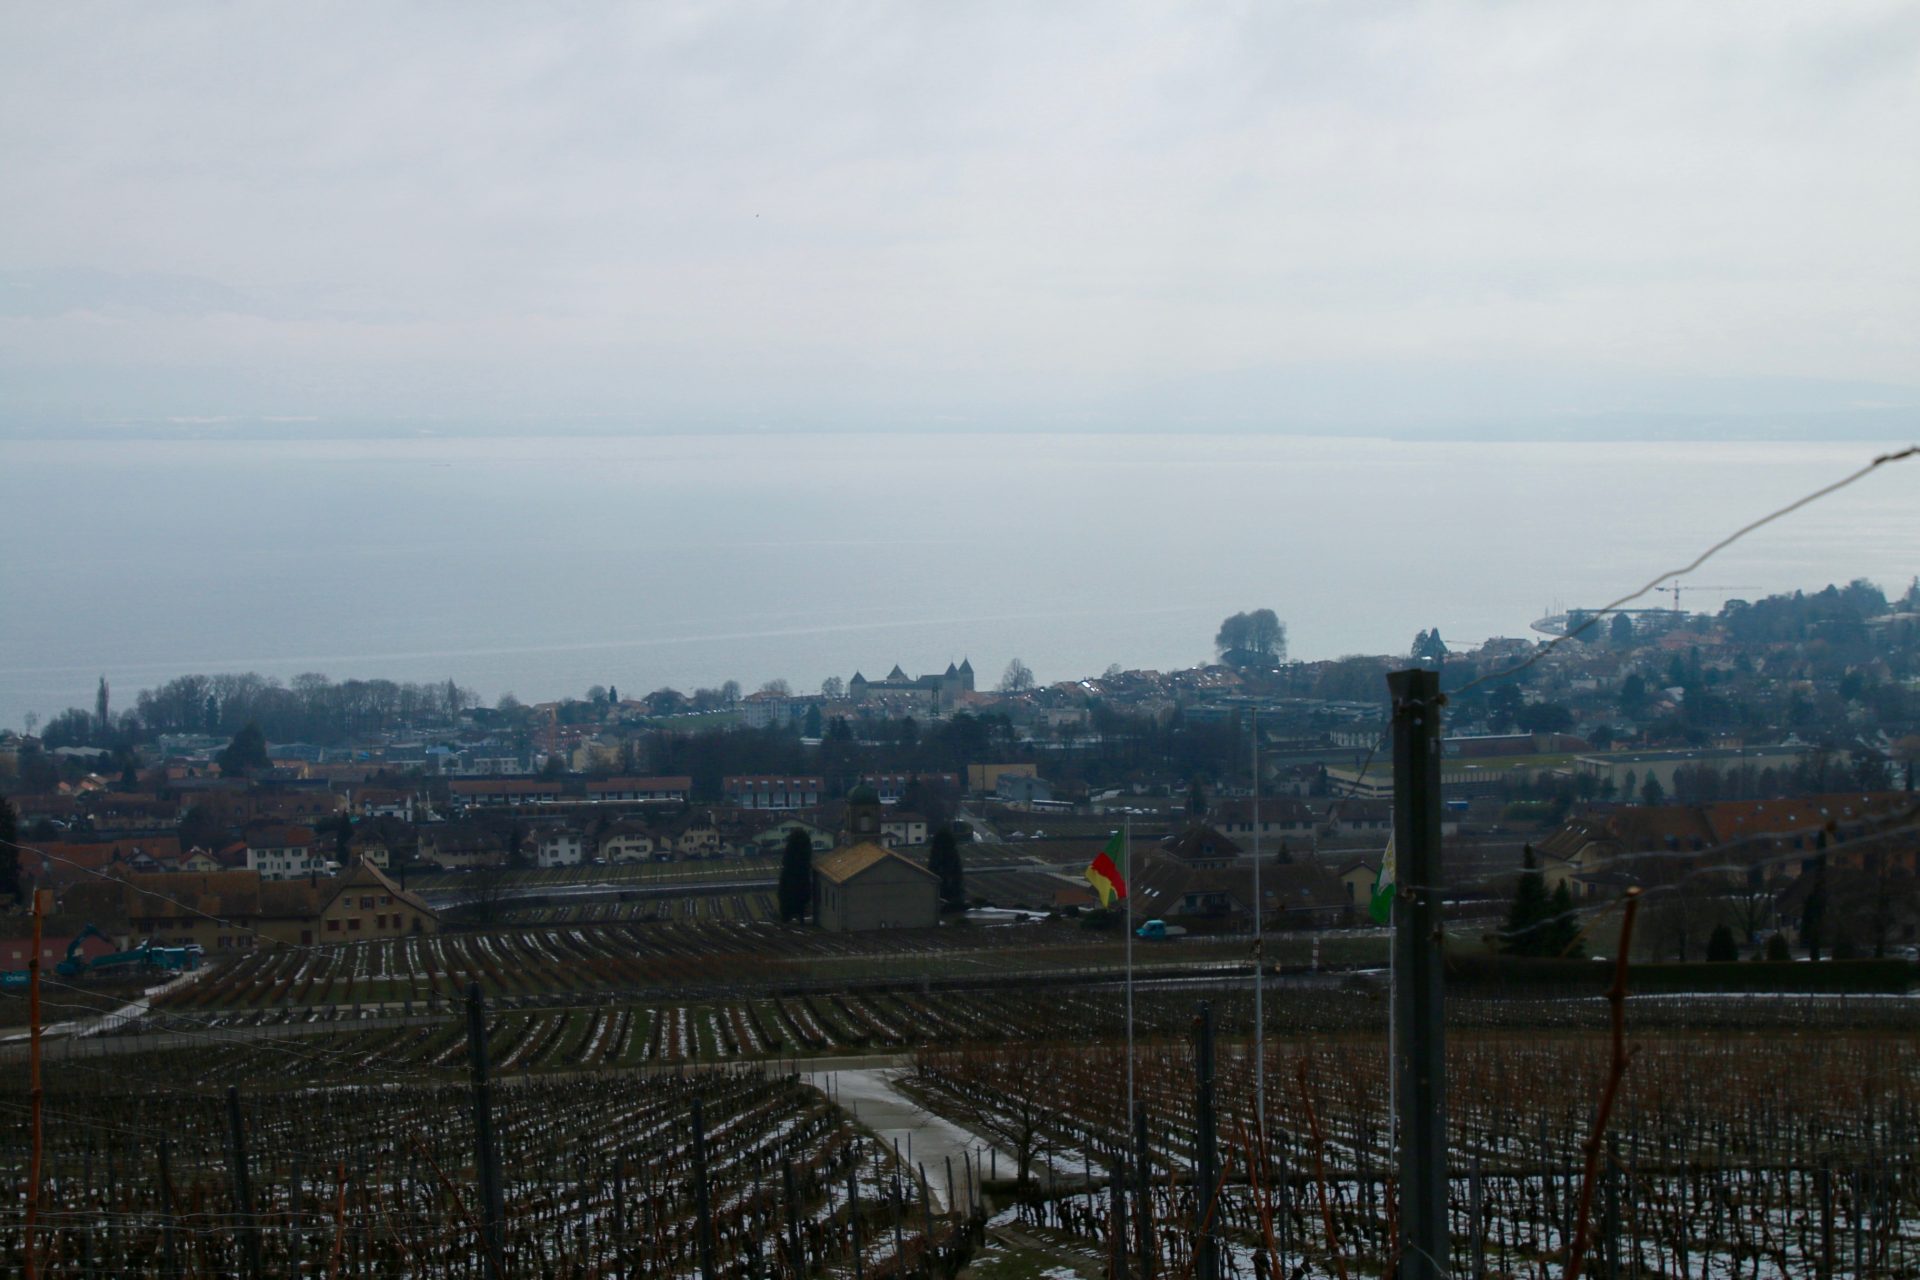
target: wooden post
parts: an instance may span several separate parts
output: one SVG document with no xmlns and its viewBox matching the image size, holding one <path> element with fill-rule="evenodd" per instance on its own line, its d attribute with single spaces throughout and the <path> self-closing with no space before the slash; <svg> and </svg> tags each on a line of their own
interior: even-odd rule
<svg viewBox="0 0 1920 1280">
<path fill-rule="evenodd" d="M 715 1247 L 711 1214 L 704 1122 L 700 1101 L 697 1097 L 693 1100 L 691 1110 L 692 1128 L 693 1174 L 695 1186 L 697 1245 L 702 1280 L 716 1280 Z"/>
<path fill-rule="evenodd" d="M 1393 724 L 1395 886 L 1393 906 L 1395 1097 L 1399 1137 L 1399 1235 L 1396 1258 L 1399 1280 L 1442 1280 L 1449 1272 L 1442 967 L 1443 916 L 1440 877 L 1440 697 L 1438 672 L 1414 668 L 1388 675 Z"/>
<path fill-rule="evenodd" d="M 1195 1114 L 1196 1118 L 1195 1163 L 1195 1211 L 1192 1245 L 1196 1280 L 1219 1280 L 1218 1233 L 1214 1220 L 1217 1161 L 1214 1104 L 1214 1040 L 1210 1004 L 1201 1001 L 1195 1023 Z"/>
<path fill-rule="evenodd" d="M 161 1211 L 161 1274 L 164 1280 L 177 1280 L 181 1273 L 177 1252 L 173 1192 L 170 1174 L 169 1139 L 163 1137 L 160 1141 L 158 1155 Z"/>
<path fill-rule="evenodd" d="M 797 1192 L 790 1158 L 783 1158 L 782 1166 L 784 1199 L 786 1211 L 789 1267 L 790 1276 L 798 1277 L 807 1273 L 802 1249 L 802 1240 Z"/>
<path fill-rule="evenodd" d="M 504 1280 L 504 1210 L 499 1161 L 492 1128 L 489 1068 L 487 1053 L 484 1003 L 479 982 L 469 984 L 467 1003 L 467 1026 L 470 1066 L 472 1106 L 476 1148 L 476 1167 L 480 1181 L 482 1221 L 481 1246 L 488 1280 Z"/>
<path fill-rule="evenodd" d="M 246 1143 L 237 1086 L 229 1085 L 226 1098 L 231 1144 L 232 1179 L 238 1232 L 244 1260 L 251 1280 L 264 1280 L 258 1229 L 254 1219 Z"/>
</svg>

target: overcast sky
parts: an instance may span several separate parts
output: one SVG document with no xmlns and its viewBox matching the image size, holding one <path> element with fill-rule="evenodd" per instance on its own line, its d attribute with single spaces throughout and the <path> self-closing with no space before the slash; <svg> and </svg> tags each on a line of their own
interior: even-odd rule
<svg viewBox="0 0 1920 1280">
<path fill-rule="evenodd" d="M 1920 369 L 1920 4 L 1889 3 L 1123 4 L 92 5 L 6 2 L 0 26 L 0 431 L 218 419 L 625 428 L 812 426 L 887 428 L 1352 423 L 1469 413 L 1840 411 L 1915 403 Z"/>
</svg>

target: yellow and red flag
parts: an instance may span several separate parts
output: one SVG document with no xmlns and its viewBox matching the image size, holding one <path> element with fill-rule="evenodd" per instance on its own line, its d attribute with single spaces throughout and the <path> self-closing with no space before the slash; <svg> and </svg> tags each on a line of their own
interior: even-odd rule
<svg viewBox="0 0 1920 1280">
<path fill-rule="evenodd" d="M 1100 898 L 1102 907 L 1109 907 L 1116 898 L 1123 899 L 1127 898 L 1127 886 L 1123 876 L 1124 856 L 1124 844 L 1121 832 L 1115 832 L 1103 850 L 1097 854 L 1084 873 L 1085 878 L 1092 886 Z"/>
</svg>

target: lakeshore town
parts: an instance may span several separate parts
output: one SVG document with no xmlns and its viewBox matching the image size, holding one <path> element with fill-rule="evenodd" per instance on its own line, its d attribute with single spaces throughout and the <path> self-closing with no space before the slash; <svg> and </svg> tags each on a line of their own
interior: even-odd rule
<svg viewBox="0 0 1920 1280">
<path fill-rule="evenodd" d="M 144 942 L 212 957 L 286 944 L 360 943 L 528 919 L 708 919 L 843 931 L 935 929 L 973 915 L 1069 929 L 1103 913 L 1083 869 L 1124 830 L 1133 916 L 1196 935 L 1265 931 L 1306 936 L 1362 931 L 1392 819 L 1384 674 L 1413 664 L 1436 668 L 1448 693 L 1442 770 L 1449 911 L 1499 924 L 1526 880 L 1538 897 L 1587 906 L 1655 887 L 1640 945 L 1647 959 L 1698 960 L 1709 954 L 1912 958 L 1920 935 L 1913 778 L 1920 740 L 1920 586 L 1895 597 L 1859 581 L 1692 614 L 1675 607 L 1543 620 L 1532 635 L 1452 648 L 1437 630 L 1420 630 L 1404 655 L 1288 662 L 1283 622 L 1264 608 L 1223 621 L 1211 663 L 1179 671 L 1123 670 L 1041 685 L 1017 658 L 986 677 L 962 654 L 914 674 L 890 659 L 803 693 L 785 683 L 636 693 L 613 682 L 554 702 L 485 704 L 459 685 L 184 675 L 120 704 L 104 676 L 94 706 L 0 735 L 0 778 L 17 840 L 11 900 L 53 890 L 44 955 L 126 956 Z M 25 965 L 25 910 L 6 916 L 0 969 Z M 780 878 L 793 849 L 805 849 L 808 883 L 795 891 Z"/>
</svg>

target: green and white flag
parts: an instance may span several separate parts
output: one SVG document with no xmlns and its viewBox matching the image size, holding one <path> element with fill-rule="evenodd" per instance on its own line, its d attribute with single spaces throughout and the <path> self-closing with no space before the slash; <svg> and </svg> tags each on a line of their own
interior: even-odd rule
<svg viewBox="0 0 1920 1280">
<path fill-rule="evenodd" d="M 1369 907 L 1369 915 L 1377 924 L 1390 924 L 1392 902 L 1397 882 L 1393 839 L 1391 833 L 1372 889 Z"/>
</svg>

